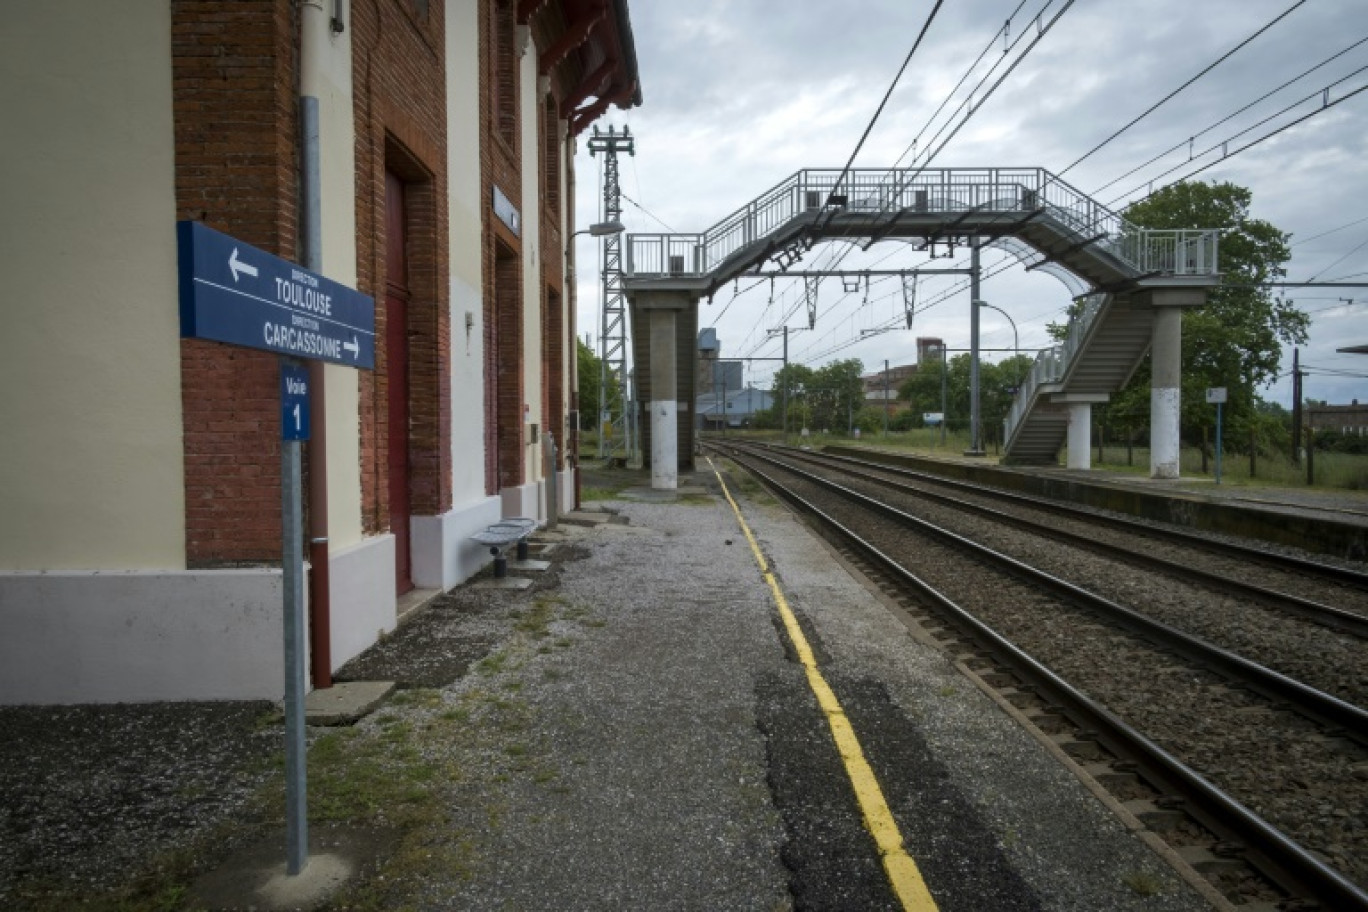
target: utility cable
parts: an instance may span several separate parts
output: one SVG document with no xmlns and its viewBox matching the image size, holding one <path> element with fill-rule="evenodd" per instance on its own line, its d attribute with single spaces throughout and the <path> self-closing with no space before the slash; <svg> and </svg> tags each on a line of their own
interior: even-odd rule
<svg viewBox="0 0 1368 912">
<path fill-rule="evenodd" d="M 1062 7 L 1048 22 L 1039 27 L 1028 45 L 968 111 L 950 133 L 939 145 L 926 153 L 927 157 L 922 166 L 913 172 L 914 177 L 924 171 L 930 163 L 949 143 L 963 127 L 1002 84 L 1071 7 L 1075 0 L 1067 0 Z M 955 116 L 973 99 L 973 91 L 955 110 Z M 931 141 L 933 145 L 949 125 L 948 121 L 933 137 Z M 975 88 L 976 92 L 991 73 L 991 70 Z M 1043 16 L 1045 9 L 1043 8 L 1036 18 Z"/>
<path fill-rule="evenodd" d="M 1325 100 L 1322 106 L 1230 152 L 1226 147 L 1230 140 L 1243 135 L 1302 104 L 1319 94 L 1323 95 L 1329 88 L 1312 94 L 1288 106 L 1248 128 L 1233 135 L 1228 139 L 1203 151 L 1198 157 L 1204 156 L 1220 146 L 1223 151 L 1220 157 L 1156 189 L 1149 190 L 1141 200 L 1148 198 L 1156 192 L 1181 181 L 1187 180 L 1315 116 L 1368 89 L 1368 83 L 1334 100 Z M 1113 199 L 1107 206 L 1111 206 L 1144 188 L 1144 183 Z M 1164 177 L 1190 164 L 1184 163 L 1167 170 L 1147 183 L 1152 184 L 1154 179 Z"/>
<path fill-rule="evenodd" d="M 1048 22 L 1043 21 L 1044 13 L 1055 0 L 1050 0 L 1037 14 L 1034 21 L 1038 23 L 1036 31 L 1026 48 L 1019 54 L 984 94 L 980 96 L 979 101 L 969 109 L 940 144 L 926 152 L 926 157 L 921 166 L 911 170 L 905 180 L 911 180 L 925 171 L 932 161 L 973 117 L 1027 56 L 1072 6 L 1075 0 L 1067 0 Z M 959 105 L 952 116 L 952 121 L 997 68 L 996 63 L 975 87 L 966 100 Z M 934 145 L 951 122 L 947 121 L 931 140 Z M 879 214 L 890 211 L 892 199 L 880 206 Z M 1024 31 L 1010 47 L 1015 48 L 1025 35 Z M 844 258 L 844 254 L 834 261 L 837 266 Z"/>
<path fill-rule="evenodd" d="M 1124 179 L 1158 161 L 1181 148 L 1185 144 L 1191 145 L 1195 138 L 1200 137 L 1245 112 L 1303 78 L 1320 69 L 1352 50 L 1368 42 L 1367 36 L 1299 74 L 1219 120 L 1190 136 L 1188 140 L 1180 142 L 1143 163 L 1096 188 L 1090 195 L 1095 196 Z"/>
<path fill-rule="evenodd" d="M 1335 266 L 1347 259 L 1364 247 L 1368 245 L 1368 239 L 1365 240 L 1336 260 L 1329 266 L 1323 268 L 1315 275 L 1311 277 L 1308 281 L 1313 282 L 1317 280 L 1321 274 L 1329 271 Z"/>
<path fill-rule="evenodd" d="M 620 190 L 619 194 L 621 198 L 626 200 L 647 216 L 652 219 L 665 228 L 672 234 L 679 234 L 676 230 L 635 200 Z"/>
<path fill-rule="evenodd" d="M 895 161 L 892 167 L 896 169 L 906 156 L 915 149 L 922 136 L 926 132 L 987 55 L 997 43 L 998 36 L 1003 34 L 1003 29 L 1008 29 L 1016 16 L 1025 5 L 1028 0 L 1020 0 L 1018 5 L 1009 16 L 1003 28 L 993 35 L 975 60 L 965 71 L 958 82 L 947 94 L 940 104 L 910 143 Z M 1010 51 L 1010 47 L 1003 50 L 1004 55 Z"/>
<path fill-rule="evenodd" d="M 840 187 L 885 107 L 893 92 L 924 38 L 944 1 L 937 0 L 924 23 L 921 30 L 868 124 L 850 157 L 834 185 L 828 200 Z"/>
<path fill-rule="evenodd" d="M 1229 51 L 1177 88 L 1065 168 L 1056 175 L 1062 177 L 1079 164 L 1107 145 L 1187 88 L 1267 31 L 1299 7 L 1305 4 L 1308 0 L 1298 0 L 1294 4 Z"/>
<path fill-rule="evenodd" d="M 1296 247 L 1314 240 L 1316 240 L 1345 229 L 1362 223 L 1368 220 L 1368 215 L 1337 227 L 1298 241 L 1290 246 Z"/>
</svg>

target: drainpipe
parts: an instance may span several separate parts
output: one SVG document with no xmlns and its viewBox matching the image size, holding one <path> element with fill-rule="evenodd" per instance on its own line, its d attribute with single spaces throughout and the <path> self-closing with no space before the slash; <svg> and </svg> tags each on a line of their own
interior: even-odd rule
<svg viewBox="0 0 1368 912">
<path fill-rule="evenodd" d="M 313 359 L 309 363 L 311 407 L 310 443 L 308 447 L 309 491 L 309 611 L 311 683 L 316 690 L 332 687 L 327 464 L 327 431 L 324 363 Z M 341 25 L 340 16 L 334 21 L 324 9 L 324 0 L 305 0 L 301 5 L 300 87 L 301 148 L 300 153 L 302 266 L 311 271 L 323 273 L 322 252 L 319 97 L 323 83 L 321 57 L 330 50 L 333 27 Z"/>
</svg>

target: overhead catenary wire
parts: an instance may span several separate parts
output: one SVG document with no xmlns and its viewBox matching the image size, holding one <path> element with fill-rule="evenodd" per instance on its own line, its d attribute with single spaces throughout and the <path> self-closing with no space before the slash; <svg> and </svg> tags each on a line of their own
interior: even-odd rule
<svg viewBox="0 0 1368 912">
<path fill-rule="evenodd" d="M 1321 274 L 1327 272 L 1366 246 L 1368 246 L 1368 237 L 1365 240 L 1357 245 L 1345 254 L 1337 259 L 1328 266 L 1323 268 L 1315 275 L 1308 280 L 1313 282 L 1317 280 Z"/>
<path fill-rule="evenodd" d="M 1156 110 L 1206 75 L 1307 2 L 1307 0 L 1298 0 L 1293 5 L 1178 87 L 1135 118 L 1102 141 L 1062 170 L 1058 172 L 1058 176 L 1062 177 L 1075 167 L 1109 144 Z"/>
<path fill-rule="evenodd" d="M 1313 93 L 1265 118 L 1256 124 L 1205 150 L 1193 160 L 1203 157 L 1218 148 L 1222 150 L 1221 157 L 1194 169 L 1160 187 L 1148 190 L 1142 199 L 1146 199 L 1160 190 L 1191 178 L 1312 118 L 1367 90 L 1368 82 L 1333 100 L 1326 99 L 1320 107 L 1279 127 L 1272 131 L 1232 150 L 1227 149 L 1229 141 L 1247 133 L 1319 95 L 1324 95 L 1325 90 Z M 1156 177 L 1116 197 L 1108 203 L 1109 207 L 1152 184 L 1154 180 L 1165 177 L 1189 163 L 1185 163 L 1169 169 Z"/>
<path fill-rule="evenodd" d="M 1291 245 L 1294 247 L 1316 240 L 1368 221 L 1368 216 L 1365 216 L 1339 226 L 1300 240 Z"/>
<path fill-rule="evenodd" d="M 619 195 L 644 214 L 665 228 L 671 233 L 679 233 L 673 228 L 641 204 L 629 196 L 624 192 L 619 191 Z"/>
<path fill-rule="evenodd" d="M 944 0 L 936 0 L 935 5 L 928 15 L 917 37 L 856 145 L 841 173 L 838 177 L 828 198 L 836 193 L 873 129 L 903 74 L 907 68 L 937 15 Z"/>
<path fill-rule="evenodd" d="M 978 102 L 968 109 L 953 129 L 938 145 L 934 145 L 950 124 L 997 68 L 997 62 L 956 109 L 951 119 L 932 138 L 933 148 L 926 150 L 924 162 L 903 180 L 914 178 L 922 173 L 1006 80 L 1019 65 L 1051 30 L 1072 6 L 1075 0 L 1067 0 L 1047 23 L 1043 18 L 1045 13 L 1055 1 L 1047 0 L 1046 4 L 1039 10 L 1033 20 L 1037 23 L 1037 29 L 1024 50 L 1014 58 L 1007 68 L 979 98 Z M 890 211 L 891 200 L 880 206 L 879 213 Z M 1025 37 L 1025 31 L 1011 45 L 1009 49 L 1015 48 Z M 835 259 L 832 269 L 843 260 L 848 251 Z M 953 97 L 953 89 L 949 97 Z"/>
<path fill-rule="evenodd" d="M 1012 22 L 1028 0 L 1020 0 L 1019 4 L 1008 17 L 1005 26 L 992 36 L 978 56 L 970 65 L 953 88 L 948 92 L 943 100 L 910 143 L 893 163 L 894 169 L 905 159 L 909 152 L 913 152 L 922 137 L 982 61 L 995 46 L 999 35 L 1003 34 L 1004 29 L 1009 29 Z M 1003 53 L 1006 54 L 1011 48 L 1005 48 Z"/>
<path fill-rule="evenodd" d="M 1075 0 L 1066 0 L 1060 10 L 1047 22 L 1042 22 L 1042 17 L 1054 0 L 1050 0 L 1037 14 L 1036 20 L 1040 25 L 1027 46 L 997 79 L 978 99 L 940 144 L 926 152 L 926 158 L 921 167 L 915 170 L 913 176 L 924 170 L 930 163 L 949 143 L 1003 83 L 1072 6 Z M 992 73 L 992 69 L 956 109 L 956 115 L 973 100 L 974 95 Z M 931 139 L 933 146 L 949 124 L 948 121 Z M 1024 34 L 1011 44 L 1013 48 L 1024 38 Z"/>
<path fill-rule="evenodd" d="M 1197 138 L 1230 121 L 1309 75 L 1324 67 L 1358 47 L 1368 42 L 1368 37 L 1364 37 L 1344 49 L 1312 66 L 1229 114 L 1139 165 L 1096 188 L 1091 195 L 1095 196 L 1114 185 L 1180 149 L 1185 145 L 1190 145 Z"/>
</svg>

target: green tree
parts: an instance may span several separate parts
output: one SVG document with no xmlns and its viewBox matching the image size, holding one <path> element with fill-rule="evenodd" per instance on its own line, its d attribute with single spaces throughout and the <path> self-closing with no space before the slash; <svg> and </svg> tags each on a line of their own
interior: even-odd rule
<svg viewBox="0 0 1368 912">
<path fill-rule="evenodd" d="M 577 362 L 580 426 L 582 430 L 597 428 L 601 410 L 600 381 L 601 361 L 583 341 L 577 339 Z M 610 394 L 615 394 L 618 389 L 618 378 L 610 373 L 607 379 Z"/>
<path fill-rule="evenodd" d="M 1205 403 L 1204 390 L 1210 387 L 1226 387 L 1229 396 L 1224 412 L 1228 440 L 1240 442 L 1259 430 L 1256 390 L 1278 375 L 1283 344 L 1304 344 L 1310 319 L 1291 301 L 1262 286 L 1286 276 L 1285 264 L 1290 258 L 1287 235 L 1268 222 L 1250 216 L 1252 192 L 1230 183 L 1178 182 L 1129 207 L 1124 214 L 1133 224 L 1152 229 L 1220 227 L 1219 260 L 1223 283 L 1209 293 L 1206 306 L 1183 311 L 1182 394 L 1184 429 L 1214 427 L 1214 410 Z M 1116 395 L 1107 413 L 1133 419 L 1149 412 L 1150 364 L 1147 357 L 1125 389 Z"/>
<path fill-rule="evenodd" d="M 985 431 L 990 439 L 994 438 L 997 426 L 1010 408 L 1016 390 L 1031 368 L 1032 360 L 1029 355 L 1015 355 L 998 363 L 980 362 L 980 412 Z M 949 361 L 945 378 L 947 419 L 952 427 L 967 428 L 971 410 L 971 378 L 972 360 L 970 354 L 958 354 Z M 912 413 L 919 415 L 929 412 L 940 412 L 942 399 L 942 365 L 938 359 L 925 364 L 899 388 L 899 398 L 908 402 Z"/>
<path fill-rule="evenodd" d="M 787 364 L 776 372 L 773 384 L 775 402 L 774 409 L 776 417 L 773 426 L 781 426 L 785 400 L 787 396 L 789 429 L 796 429 L 807 426 L 803 418 L 807 413 L 807 391 L 812 385 L 813 369 L 801 364 Z"/>
<path fill-rule="evenodd" d="M 863 365 L 859 359 L 844 359 L 832 362 L 818 369 L 813 373 L 809 389 L 815 427 L 849 432 L 855 413 L 862 407 L 864 398 Z"/>
</svg>

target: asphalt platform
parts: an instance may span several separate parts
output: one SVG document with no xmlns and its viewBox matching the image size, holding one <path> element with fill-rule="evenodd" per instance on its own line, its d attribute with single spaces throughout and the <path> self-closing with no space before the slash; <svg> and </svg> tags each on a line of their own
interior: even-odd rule
<svg viewBox="0 0 1368 912">
<path fill-rule="evenodd" d="M 465 833 L 461 871 L 427 876 L 410 898 L 413 908 L 480 910 L 973 910 L 1191 910 L 1211 908 L 1214 895 L 1095 787 L 1058 751 L 1027 730 L 965 670 L 927 644 L 786 509 L 752 486 L 736 494 L 740 518 L 706 460 L 672 492 L 652 491 L 645 475 L 540 540 L 554 543 L 555 585 L 497 596 L 571 606 L 590 620 L 570 648 L 538 652 L 513 671 L 525 710 L 517 735 L 522 772 L 485 779 L 457 800 L 452 823 Z"/>
</svg>

